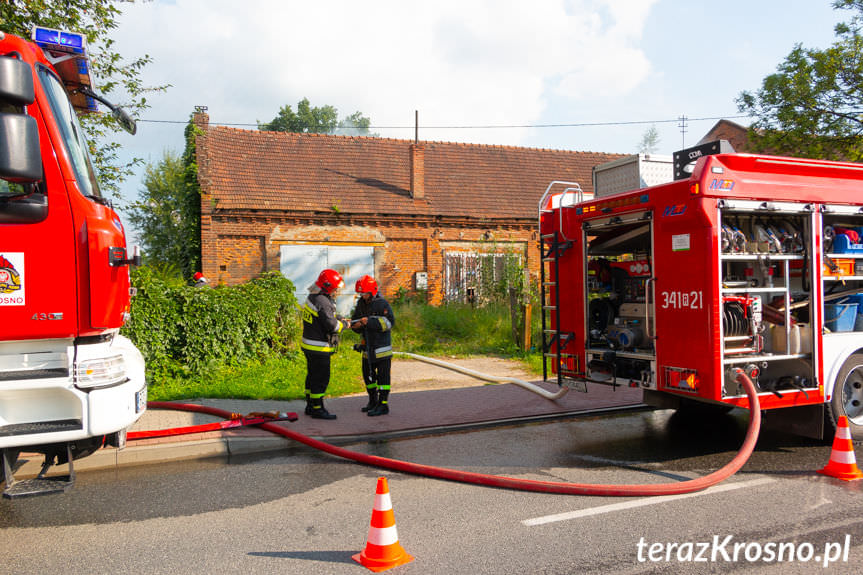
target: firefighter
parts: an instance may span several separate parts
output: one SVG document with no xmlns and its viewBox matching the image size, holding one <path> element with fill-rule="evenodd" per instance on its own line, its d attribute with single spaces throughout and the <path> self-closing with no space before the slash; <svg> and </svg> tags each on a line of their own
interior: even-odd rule
<svg viewBox="0 0 863 575">
<path fill-rule="evenodd" d="M 355 288 L 360 297 L 352 315 L 351 328 L 356 332 L 362 334 L 363 341 L 361 345 L 362 357 L 362 372 L 369 399 L 368 404 L 361 409 L 370 417 L 389 414 L 388 397 L 390 392 L 392 347 L 391 333 L 395 320 L 391 306 L 379 293 L 377 283 L 371 276 L 365 275 L 356 282 Z"/>
<path fill-rule="evenodd" d="M 209 287 L 209 283 L 205 276 L 200 272 L 196 272 L 193 277 L 194 283 L 195 281 L 194 287 Z"/>
<path fill-rule="evenodd" d="M 324 269 L 316 281 L 309 289 L 309 295 L 302 310 L 303 328 L 301 347 L 306 358 L 307 372 L 305 383 L 306 409 L 305 414 L 317 419 L 336 419 L 336 415 L 328 412 L 324 406 L 323 399 L 330 380 L 331 356 L 337 349 L 340 332 L 351 323 L 347 320 L 337 316 L 334 298 L 337 292 L 344 284 L 342 277 L 336 270 Z"/>
</svg>

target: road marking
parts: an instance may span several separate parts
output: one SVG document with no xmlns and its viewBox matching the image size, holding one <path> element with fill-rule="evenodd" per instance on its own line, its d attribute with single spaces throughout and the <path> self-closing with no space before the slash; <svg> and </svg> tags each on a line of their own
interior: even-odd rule
<svg viewBox="0 0 863 575">
<path fill-rule="evenodd" d="M 523 520 L 522 523 L 527 526 L 533 526 L 597 515 L 634 508 L 658 504 L 680 499 L 696 497 L 761 485 L 773 482 L 773 478 L 765 477 L 757 479 L 732 483 L 728 483 L 714 486 L 702 491 L 691 493 L 675 495 L 649 497 L 574 511 Z"/>
</svg>

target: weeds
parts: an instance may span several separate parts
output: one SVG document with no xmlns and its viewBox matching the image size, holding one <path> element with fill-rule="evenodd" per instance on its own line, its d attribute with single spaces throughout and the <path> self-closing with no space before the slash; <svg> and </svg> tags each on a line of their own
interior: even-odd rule
<svg viewBox="0 0 863 575">
<path fill-rule="evenodd" d="M 541 355 L 538 351 L 522 352 L 512 340 L 509 308 L 501 304 L 493 304 L 480 308 L 473 308 L 467 305 L 448 305 L 436 307 L 409 301 L 393 302 L 396 324 L 392 334 L 394 350 L 441 357 L 465 357 L 489 355 L 520 360 L 532 373 L 542 373 Z M 150 386 L 150 399 L 155 400 L 172 400 L 202 397 L 222 398 L 291 400 L 303 398 L 306 369 L 304 356 L 297 348 L 271 353 L 259 359 L 248 359 L 227 365 L 218 363 L 206 367 L 197 375 L 167 376 Z M 327 394 L 332 397 L 364 392 L 359 354 L 350 349 L 360 338 L 352 332 L 348 332 L 343 336 L 339 351 L 332 358 L 331 379 Z M 538 320 L 534 317 L 534 343 L 539 335 Z"/>
</svg>

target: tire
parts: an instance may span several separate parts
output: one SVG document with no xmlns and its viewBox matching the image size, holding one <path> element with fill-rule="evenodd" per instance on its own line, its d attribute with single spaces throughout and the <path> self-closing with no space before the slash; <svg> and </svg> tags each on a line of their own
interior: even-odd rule
<svg viewBox="0 0 863 575">
<path fill-rule="evenodd" d="M 838 424 L 839 417 L 843 415 L 847 417 L 852 437 L 856 440 L 863 440 L 863 353 L 853 353 L 845 362 L 839 372 L 834 384 L 832 397 L 827 412 L 827 422 L 832 431 L 827 439 L 832 439 Z"/>
</svg>

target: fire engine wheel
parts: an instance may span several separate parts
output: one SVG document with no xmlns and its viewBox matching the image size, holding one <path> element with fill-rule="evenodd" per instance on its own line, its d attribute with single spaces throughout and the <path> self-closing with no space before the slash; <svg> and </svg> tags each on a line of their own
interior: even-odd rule
<svg viewBox="0 0 863 575">
<path fill-rule="evenodd" d="M 829 412 L 831 425 L 835 431 L 839 417 L 843 415 L 847 416 L 852 436 L 856 439 L 863 439 L 863 353 L 855 353 L 850 356 L 843 365 L 835 381 Z"/>
</svg>

